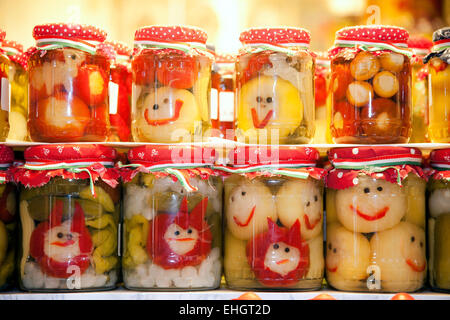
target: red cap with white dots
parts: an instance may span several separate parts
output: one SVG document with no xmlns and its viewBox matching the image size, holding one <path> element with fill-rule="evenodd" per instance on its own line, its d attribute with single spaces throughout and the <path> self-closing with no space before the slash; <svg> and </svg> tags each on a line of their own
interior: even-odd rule
<svg viewBox="0 0 450 320">
<path fill-rule="evenodd" d="M 280 27 L 278 28 L 253 28 L 243 31 L 240 35 L 240 40 L 244 45 L 251 44 L 258 44 L 262 43 L 269 44 L 290 45 L 291 46 L 296 45 L 305 46 L 309 46 L 311 38 L 308 30 L 302 28 L 284 27 Z"/>
<path fill-rule="evenodd" d="M 116 53 L 116 59 L 118 59 L 124 61 L 129 61 L 131 56 L 132 56 L 132 50 L 128 45 L 123 42 L 117 41 L 105 41 L 105 44 L 112 46 Z"/>
<path fill-rule="evenodd" d="M 330 149 L 327 156 L 334 167 L 329 173 L 327 177 L 327 187 L 334 189 L 344 189 L 358 184 L 360 174 L 364 174 L 376 179 L 383 179 L 390 182 L 401 184 L 402 180 L 406 178 L 409 173 L 414 173 L 421 178 L 425 177 L 420 167 L 422 163 L 422 154 L 419 149 L 410 147 L 372 147 L 360 146 L 362 147 L 344 148 L 338 148 Z"/>
<path fill-rule="evenodd" d="M 38 25 L 33 28 L 33 36 L 36 40 L 36 46 L 42 50 L 48 50 L 69 47 L 82 50 L 95 55 L 96 46 L 106 40 L 107 33 L 103 30 L 91 25 L 87 25 L 67 23 L 49 23 L 51 24 Z"/>
<path fill-rule="evenodd" d="M 9 40 L 3 40 L 1 47 L 5 51 L 8 56 L 11 56 L 22 53 L 23 51 L 23 46 L 19 43 L 15 41 Z"/>
</svg>

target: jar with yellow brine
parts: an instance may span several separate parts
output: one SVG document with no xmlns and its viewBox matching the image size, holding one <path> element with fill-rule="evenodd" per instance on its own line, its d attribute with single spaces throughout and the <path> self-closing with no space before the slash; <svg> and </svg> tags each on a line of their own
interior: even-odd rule
<svg viewBox="0 0 450 320">
<path fill-rule="evenodd" d="M 138 29 L 135 34 L 135 52 L 132 63 L 133 84 L 132 95 L 132 132 L 134 140 L 140 142 L 172 143 L 202 141 L 203 136 L 211 126 L 210 112 L 211 67 L 213 55 L 206 50 L 207 33 L 202 30 L 194 27 L 175 26 L 149 26 Z"/>
<path fill-rule="evenodd" d="M 236 82 L 237 89 L 236 134 L 238 141 L 256 144 L 298 144 L 310 142 L 314 134 L 314 58 L 308 50 L 310 39 L 309 31 L 299 28 L 292 28 L 256 28 L 247 30 L 241 33 L 240 40 L 243 45 L 236 64 L 237 69 Z"/>
<path fill-rule="evenodd" d="M 407 47 L 408 33 L 404 28 L 389 26 L 355 26 L 341 29 L 336 34 L 335 46 L 329 51 L 331 62 L 331 80 L 332 96 L 330 125 L 332 138 L 335 143 L 377 144 L 398 143 L 408 143 L 411 133 L 411 69 L 410 58 L 412 54 Z"/>
<path fill-rule="evenodd" d="M 9 68 L 9 60 L 5 51 L 1 50 L 0 53 L 0 142 L 5 140 L 8 134 L 9 130 L 9 111 L 10 107 L 9 88 L 9 82 L 8 78 Z M 0 44 L 4 41 L 6 34 L 3 30 L 0 29 Z"/>
<path fill-rule="evenodd" d="M 387 147 L 356 147 L 352 148 L 330 149 L 329 158 L 334 167 L 327 175 L 326 217 L 326 275 L 327 283 L 335 289 L 348 291 L 401 292 L 413 292 L 422 288 L 425 282 L 427 267 L 425 229 L 425 201 L 426 179 L 420 167 L 422 159 L 420 150 L 415 148 Z"/>
</svg>

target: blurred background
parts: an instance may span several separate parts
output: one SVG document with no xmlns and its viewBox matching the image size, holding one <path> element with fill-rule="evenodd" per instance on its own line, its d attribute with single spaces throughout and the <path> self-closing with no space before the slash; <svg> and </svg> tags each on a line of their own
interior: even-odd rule
<svg viewBox="0 0 450 320">
<path fill-rule="evenodd" d="M 200 27 L 206 30 L 209 36 L 208 42 L 214 44 L 218 52 L 237 52 L 240 46 L 239 33 L 246 28 L 262 26 L 294 26 L 307 28 L 312 34 L 312 50 L 326 50 L 333 44 L 335 31 L 345 26 L 359 24 L 386 24 L 406 27 L 411 33 L 425 35 L 431 37 L 433 30 L 450 24 L 450 0 L 270 0 L 14 0 L 0 0 L 0 27 L 7 32 L 7 39 L 18 41 L 26 47 L 33 45 L 32 30 L 35 25 L 52 22 L 75 22 L 95 25 L 106 30 L 110 39 L 123 41 L 132 46 L 134 32 L 138 27 L 155 24 L 186 24 Z"/>
</svg>

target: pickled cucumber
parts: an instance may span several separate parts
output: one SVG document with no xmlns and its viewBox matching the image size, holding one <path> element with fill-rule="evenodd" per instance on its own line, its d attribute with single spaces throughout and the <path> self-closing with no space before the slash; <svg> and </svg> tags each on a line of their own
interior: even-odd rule
<svg viewBox="0 0 450 320">
<path fill-rule="evenodd" d="M 426 208 L 425 201 L 426 181 L 418 177 L 414 174 L 410 174 L 407 179 L 404 179 L 403 186 L 406 190 L 407 194 L 407 210 L 404 219 L 424 229 L 425 229 L 425 220 L 426 214 L 425 212 Z"/>
<path fill-rule="evenodd" d="M 444 289 L 450 289 L 450 214 L 445 214 L 437 217 L 435 227 L 435 242 L 434 251 L 435 257 L 434 261 L 435 271 L 435 282 L 438 287 Z"/>
<path fill-rule="evenodd" d="M 14 262 L 15 254 L 14 250 L 9 250 L 9 251 L 6 258 L 3 263 L 0 267 L 0 287 L 2 287 L 13 273 L 14 269 Z"/>
<path fill-rule="evenodd" d="M 333 223 L 338 221 L 336 209 L 336 190 L 332 189 L 327 189 L 326 192 L 326 220 L 327 224 Z"/>
<path fill-rule="evenodd" d="M 1 220 L 0 222 L 0 267 L 3 263 L 4 259 L 5 259 L 8 247 L 8 235 L 7 230 L 4 223 Z"/>
<path fill-rule="evenodd" d="M 94 197 L 89 186 L 81 190 L 79 194 L 79 196 L 83 199 L 85 199 L 95 201 L 101 204 L 107 212 L 114 212 L 115 209 L 114 204 L 110 196 L 103 188 L 97 186 L 93 187 L 95 188 L 96 197 Z"/>
</svg>

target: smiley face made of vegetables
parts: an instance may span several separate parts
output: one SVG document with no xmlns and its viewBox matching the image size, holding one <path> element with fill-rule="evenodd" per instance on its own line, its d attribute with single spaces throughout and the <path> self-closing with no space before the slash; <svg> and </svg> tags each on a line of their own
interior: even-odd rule
<svg viewBox="0 0 450 320">
<path fill-rule="evenodd" d="M 269 138 L 274 133 L 270 130 L 277 130 L 278 138 L 284 138 L 294 131 L 300 124 L 303 118 L 303 104 L 301 100 L 300 93 L 290 82 L 278 77 L 265 76 L 261 76 L 252 79 L 243 85 L 240 94 L 238 110 L 238 126 L 244 133 L 244 135 L 263 135 Z"/>
<path fill-rule="evenodd" d="M 300 228 L 300 224 L 298 220 L 294 223 L 290 229 L 279 227 L 269 218 L 267 218 L 268 228 L 264 233 L 258 235 L 248 242 L 247 247 L 247 254 L 248 262 L 255 274 L 258 281 L 267 286 L 288 286 L 296 283 L 308 272 L 309 264 L 309 247 L 307 243 L 301 240 Z"/>
<path fill-rule="evenodd" d="M 93 247 L 92 240 L 89 232 L 85 225 L 85 216 L 83 210 L 79 204 L 75 201 L 75 208 L 72 218 L 68 220 L 62 221 L 64 206 L 64 202 L 60 200 L 56 200 L 51 213 L 49 221 L 41 222 L 35 229 L 31 235 L 30 242 L 30 254 L 37 262 L 44 273 L 50 276 L 58 278 L 67 278 L 74 274 L 70 267 L 78 267 L 81 275 L 90 266 L 90 257 Z"/>
<path fill-rule="evenodd" d="M 208 202 L 207 196 L 188 214 L 188 206 L 187 199 L 185 196 L 181 203 L 179 211 L 176 215 L 172 214 L 160 214 L 153 219 L 149 225 L 149 233 L 147 241 L 147 251 L 154 263 L 166 269 L 172 269 L 181 268 L 187 266 L 195 266 L 201 263 L 207 256 L 211 250 L 212 235 L 208 224 L 204 219 Z"/>
<path fill-rule="evenodd" d="M 376 264 L 380 267 L 381 273 L 381 286 L 384 291 L 398 292 L 401 291 L 413 291 L 422 287 L 426 275 L 425 236 L 424 230 L 408 222 L 401 222 L 393 228 L 375 234 L 371 239 L 370 244 L 372 253 L 371 254 Z"/>
<path fill-rule="evenodd" d="M 402 187 L 395 183 L 392 183 L 382 179 L 376 179 L 366 176 L 359 176 L 357 185 L 349 188 L 337 191 L 336 198 L 336 207 L 338 219 L 344 227 L 351 231 L 366 233 L 381 231 L 391 228 L 400 222 L 407 210 L 407 198 L 406 193 Z"/>
<path fill-rule="evenodd" d="M 270 218 L 276 222 L 277 216 L 276 209 L 272 194 L 269 189 L 260 181 L 255 179 L 250 181 L 244 180 L 232 189 L 229 195 L 226 199 L 225 206 L 225 212 L 227 227 L 230 232 L 237 238 L 241 240 L 248 240 L 257 234 L 267 230 L 267 218 Z"/>
<path fill-rule="evenodd" d="M 197 125 L 201 122 L 201 116 L 194 96 L 190 91 L 183 89 L 176 89 L 168 87 L 161 87 L 146 96 L 142 105 L 138 106 L 138 110 L 139 114 L 136 127 L 144 141 L 154 142 L 169 143 L 178 141 L 177 137 L 193 134 Z"/>
<path fill-rule="evenodd" d="M 303 239 L 308 240 L 313 238 L 320 234 L 322 229 L 323 215 L 323 208 L 322 193 L 317 183 L 310 180 L 290 180 L 283 184 L 283 185 L 278 192 L 276 201 L 278 217 L 284 226 L 290 227 L 299 219 L 301 228 L 301 232 Z"/>
</svg>

